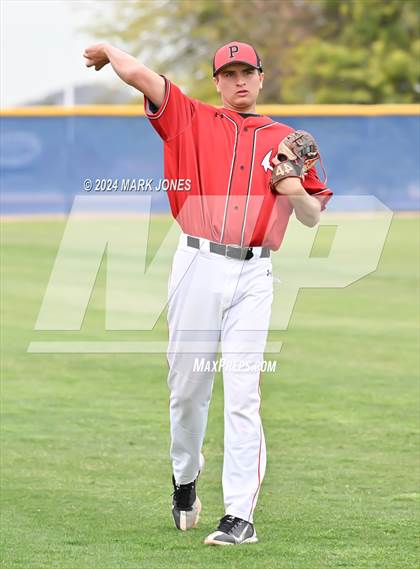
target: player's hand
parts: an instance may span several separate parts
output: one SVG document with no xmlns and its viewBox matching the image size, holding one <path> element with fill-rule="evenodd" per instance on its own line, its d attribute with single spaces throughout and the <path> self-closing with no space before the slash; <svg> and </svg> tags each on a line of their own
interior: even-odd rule
<svg viewBox="0 0 420 569">
<path fill-rule="evenodd" d="M 102 43 L 92 45 L 86 48 L 83 55 L 86 60 L 86 66 L 90 67 L 94 66 L 96 71 L 98 71 L 104 67 L 109 61 L 108 57 L 105 50 L 106 44 Z"/>
<path fill-rule="evenodd" d="M 303 179 L 309 169 L 313 167 L 320 157 L 316 142 L 312 135 L 305 131 L 299 130 L 290 133 L 280 142 L 276 153 L 272 161 L 273 168 L 272 172 L 271 183 L 272 188 L 277 188 L 277 184 L 281 181 L 290 177 Z"/>
</svg>

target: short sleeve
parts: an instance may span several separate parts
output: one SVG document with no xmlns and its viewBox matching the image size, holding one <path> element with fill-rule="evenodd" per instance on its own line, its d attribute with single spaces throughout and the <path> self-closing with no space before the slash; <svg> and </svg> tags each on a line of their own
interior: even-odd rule
<svg viewBox="0 0 420 569">
<path fill-rule="evenodd" d="M 160 108 L 156 109 L 155 105 L 145 96 L 144 101 L 145 114 L 161 138 L 166 141 L 176 137 L 189 126 L 196 110 L 197 102 L 187 96 L 173 83 L 164 77 L 165 81 L 165 98 Z"/>
<path fill-rule="evenodd" d="M 316 170 L 314 166 L 307 173 L 302 183 L 303 186 L 307 192 L 309 194 L 319 200 L 321 204 L 321 210 L 325 209 L 328 202 L 334 194 L 319 178 Z"/>
</svg>

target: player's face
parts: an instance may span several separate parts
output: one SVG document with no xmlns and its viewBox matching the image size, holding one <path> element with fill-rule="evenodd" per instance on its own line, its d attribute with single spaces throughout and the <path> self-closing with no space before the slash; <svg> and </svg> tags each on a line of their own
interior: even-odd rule
<svg viewBox="0 0 420 569">
<path fill-rule="evenodd" d="M 254 68 L 245 64 L 238 64 L 228 65 L 220 71 L 214 79 L 217 91 L 220 93 L 224 106 L 229 109 L 241 112 L 254 112 L 256 102 L 260 89 L 262 88 L 264 75 Z"/>
</svg>

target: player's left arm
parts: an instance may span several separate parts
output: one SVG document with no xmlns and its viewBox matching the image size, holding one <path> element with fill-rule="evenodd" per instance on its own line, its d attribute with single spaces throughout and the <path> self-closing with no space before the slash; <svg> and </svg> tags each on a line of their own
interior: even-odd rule
<svg viewBox="0 0 420 569">
<path fill-rule="evenodd" d="M 275 187 L 276 191 L 281 195 L 287 196 L 294 209 L 296 217 L 301 223 L 309 227 L 313 227 L 320 221 L 321 208 L 321 204 L 318 199 L 309 195 L 303 186 L 300 179 L 296 177 L 287 177 L 277 183 Z"/>
<path fill-rule="evenodd" d="M 319 222 L 321 213 L 332 193 L 319 179 L 314 167 L 320 156 L 316 141 L 310 133 L 299 130 L 288 134 L 280 143 L 276 154 L 273 160 L 273 169 L 271 181 L 272 189 L 281 195 L 287 196 L 293 206 L 297 219 L 306 226 L 313 227 Z"/>
</svg>

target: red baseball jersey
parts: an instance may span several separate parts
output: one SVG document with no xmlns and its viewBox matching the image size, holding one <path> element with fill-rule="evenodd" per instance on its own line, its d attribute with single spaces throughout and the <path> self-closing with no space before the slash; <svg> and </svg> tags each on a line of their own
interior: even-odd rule
<svg viewBox="0 0 420 569">
<path fill-rule="evenodd" d="M 165 78 L 166 89 L 164 102 L 157 111 L 145 96 L 145 112 L 151 123 L 164 142 L 164 175 L 166 180 L 175 182 L 167 191 L 172 213 L 186 234 L 228 244 L 247 246 L 265 246 L 276 251 L 281 245 L 293 207 L 288 199 L 271 190 L 270 183 L 272 169 L 271 160 L 277 150 L 279 142 L 295 129 L 262 115 L 243 116 L 237 112 L 212 106 L 186 96 L 177 86 Z M 316 171 L 313 167 L 305 177 L 302 183 L 307 192 L 319 199 L 323 210 L 333 193 L 319 179 Z"/>
</svg>

